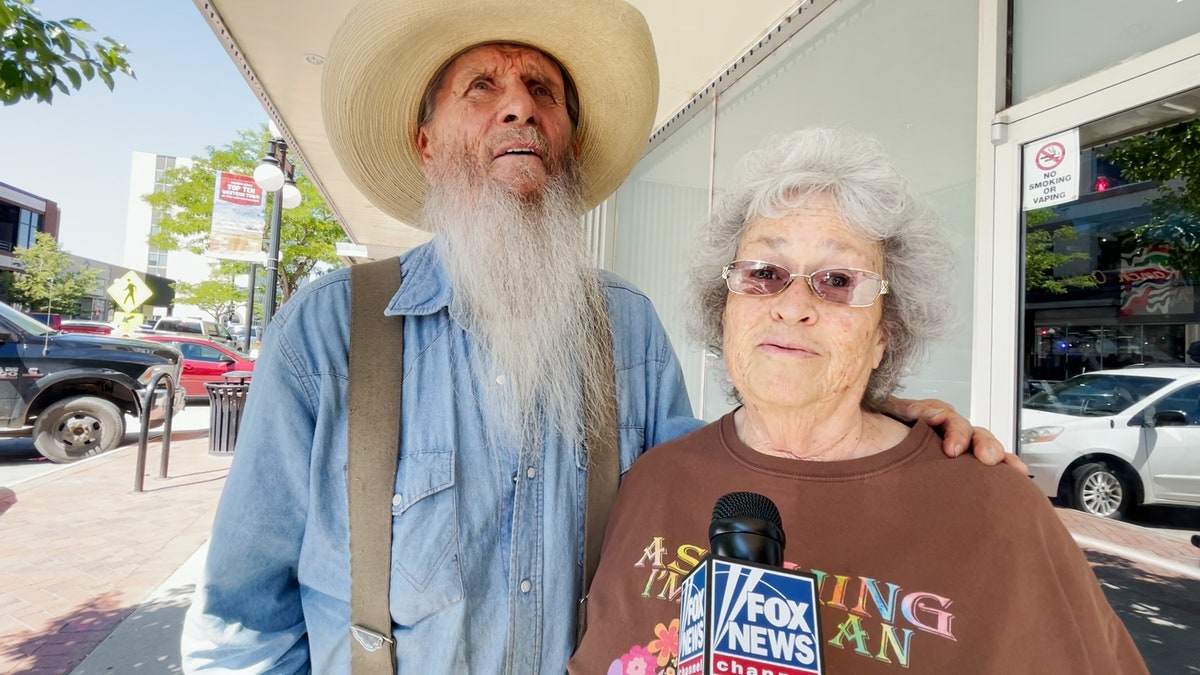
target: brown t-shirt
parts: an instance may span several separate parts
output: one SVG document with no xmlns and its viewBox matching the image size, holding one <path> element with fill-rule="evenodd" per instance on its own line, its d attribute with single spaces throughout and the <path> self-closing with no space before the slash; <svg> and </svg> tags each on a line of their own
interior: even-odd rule
<svg viewBox="0 0 1200 675">
<path fill-rule="evenodd" d="M 1083 554 L 1032 482 L 1007 468 L 991 468 L 971 459 L 950 460 L 942 453 L 940 440 L 928 426 L 919 422 L 899 445 L 871 457 L 837 462 L 817 462 L 766 456 L 739 441 L 731 413 L 717 422 L 649 451 L 634 464 L 623 481 L 607 531 L 602 559 L 589 595 L 587 634 L 569 666 L 569 672 L 641 675 L 674 673 L 677 657 L 680 582 L 707 550 L 707 531 L 714 502 L 729 491 L 754 491 L 770 497 L 779 507 L 786 537 L 785 564 L 811 572 L 818 580 L 826 673 L 973 673 L 1146 673 L 1146 668 L 1127 630 L 1109 606 Z"/>
</svg>

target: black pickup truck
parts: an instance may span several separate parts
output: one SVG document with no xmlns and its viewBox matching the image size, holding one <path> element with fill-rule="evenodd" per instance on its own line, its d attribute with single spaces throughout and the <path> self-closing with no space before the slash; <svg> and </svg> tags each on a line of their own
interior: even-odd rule
<svg viewBox="0 0 1200 675">
<path fill-rule="evenodd" d="M 183 358 L 178 350 L 165 345 L 138 340 L 58 332 L 0 302 L 0 432 L 4 435 L 32 435 L 37 450 L 52 462 L 67 463 L 118 447 L 125 433 L 126 415 L 140 416 L 147 386 L 158 372 L 167 372 L 176 384 L 174 413 L 184 408 L 183 389 L 178 383 Z M 155 391 L 150 416 L 151 426 L 163 423 L 167 398 L 165 387 Z"/>
</svg>

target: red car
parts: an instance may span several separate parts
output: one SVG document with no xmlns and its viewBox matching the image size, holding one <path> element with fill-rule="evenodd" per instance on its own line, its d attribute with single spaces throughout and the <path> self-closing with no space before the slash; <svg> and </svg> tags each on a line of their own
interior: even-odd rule
<svg viewBox="0 0 1200 675">
<path fill-rule="evenodd" d="M 219 383 L 226 382 L 225 374 L 238 371 L 252 371 L 254 366 L 253 358 L 219 343 L 202 338 L 176 335 L 144 335 L 138 339 L 168 344 L 180 350 L 184 358 L 181 382 L 188 398 L 208 398 L 208 392 L 204 385 L 210 382 Z"/>
</svg>

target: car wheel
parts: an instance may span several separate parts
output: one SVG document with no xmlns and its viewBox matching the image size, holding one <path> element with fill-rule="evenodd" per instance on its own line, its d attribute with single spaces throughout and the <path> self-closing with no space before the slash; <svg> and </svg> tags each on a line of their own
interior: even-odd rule
<svg viewBox="0 0 1200 675">
<path fill-rule="evenodd" d="M 1077 509 L 1104 518 L 1120 519 L 1128 510 L 1131 500 L 1131 490 L 1126 480 L 1110 467 L 1100 463 L 1090 463 L 1078 467 L 1073 473 L 1072 505 Z"/>
<path fill-rule="evenodd" d="M 45 409 L 34 422 L 33 438 L 36 449 L 49 460 L 56 463 L 69 463 L 110 450 L 118 446 L 125 433 L 125 419 L 120 409 L 110 401 L 95 397 L 77 397 L 57 402 Z"/>
</svg>

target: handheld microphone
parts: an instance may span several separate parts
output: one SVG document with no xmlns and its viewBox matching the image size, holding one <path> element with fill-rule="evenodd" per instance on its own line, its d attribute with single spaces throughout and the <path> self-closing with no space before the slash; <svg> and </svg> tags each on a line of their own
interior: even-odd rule
<svg viewBox="0 0 1200 675">
<path fill-rule="evenodd" d="M 709 530 L 710 554 L 779 567 L 783 562 L 783 550 L 786 544 L 782 528 L 782 520 L 776 506 L 768 497 L 752 492 L 734 492 L 722 496 L 715 504 Z"/>
<path fill-rule="evenodd" d="M 709 531 L 711 549 L 682 582 L 677 675 L 713 675 L 763 673 L 779 675 L 823 675 L 816 578 L 810 574 L 781 568 L 785 538 L 778 509 L 769 498 L 751 491 L 726 494 L 716 502 Z"/>
</svg>

